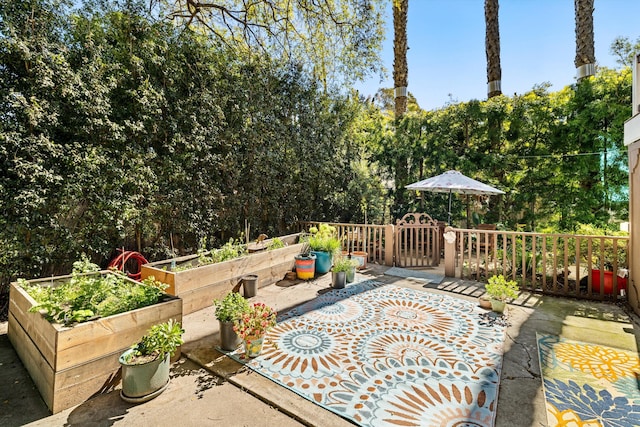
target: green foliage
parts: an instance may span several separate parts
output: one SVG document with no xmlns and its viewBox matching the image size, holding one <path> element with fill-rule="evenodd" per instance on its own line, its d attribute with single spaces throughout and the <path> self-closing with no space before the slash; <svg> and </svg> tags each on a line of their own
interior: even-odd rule
<svg viewBox="0 0 640 427">
<path fill-rule="evenodd" d="M 322 222 L 318 227 L 311 227 L 309 231 L 310 235 L 308 238 L 308 243 L 311 251 L 329 252 L 331 254 L 337 253 L 341 249 L 341 244 L 336 234 L 336 228 Z"/>
<path fill-rule="evenodd" d="M 337 272 L 346 272 L 353 268 L 358 267 L 358 261 L 354 260 L 347 257 L 342 257 L 335 257 L 333 264 L 332 271 Z"/>
<path fill-rule="evenodd" d="M 485 222 L 500 223 L 507 229 L 534 231 L 549 227 L 570 232 L 580 223 L 590 223 L 600 227 L 628 218 L 628 162 L 623 140 L 623 123 L 629 116 L 631 75 L 629 69 L 613 70 L 601 67 L 595 76 L 553 93 L 549 92 L 548 85 L 541 85 L 522 95 L 493 97 L 489 100 L 450 104 L 436 111 L 410 113 L 397 123 L 380 117 L 378 132 L 370 143 L 384 178 L 394 182 L 392 216 L 397 219 L 406 212 L 423 211 L 438 219 L 447 218 L 447 196 L 425 192 L 408 192 L 404 188 L 407 184 L 439 174 L 449 169 L 456 169 L 469 176 L 504 190 L 508 194 L 480 199 L 453 196 L 453 223 L 462 226 L 473 223 L 473 212 L 477 212 Z"/>
<path fill-rule="evenodd" d="M 326 0 L 319 2 L 293 2 L 282 0 L 259 0 L 251 2 L 235 2 L 222 6 L 213 2 L 200 2 L 197 7 L 185 0 L 171 1 L 151 0 L 152 5 L 158 4 L 165 6 L 162 10 L 175 20 L 179 20 L 199 32 L 208 32 L 211 37 L 222 39 L 242 52 L 251 51 L 263 52 L 284 63 L 296 63 L 305 64 L 317 79 L 325 84 L 342 79 L 348 82 L 358 80 L 372 72 L 381 71 L 379 54 L 385 32 L 384 19 L 386 4 L 383 0 L 354 0 L 350 1 Z"/>
<path fill-rule="evenodd" d="M 239 318 L 241 314 L 249 309 L 249 303 L 244 297 L 237 292 L 229 292 L 222 300 L 213 300 L 213 305 L 215 309 L 216 318 L 223 322 L 227 322 L 234 321 Z"/>
<path fill-rule="evenodd" d="M 85 251 L 93 262 L 104 264 L 121 247 L 142 251 L 150 261 L 195 252 L 201 236 L 213 244 L 222 244 L 246 224 L 276 236 L 295 229 L 296 220 L 314 218 L 337 221 L 347 212 L 357 220 L 376 217 L 384 200 L 376 194 L 380 179 L 365 172 L 367 136 L 353 125 L 364 107 L 357 100 L 326 90 L 300 66 L 285 66 L 258 54 L 233 52 L 196 33 L 178 29 L 171 23 L 147 19 L 142 2 L 88 4 L 72 15 L 56 1 L 36 0 L 32 2 L 10 2 L 0 8 L 0 113 L 5 119 L 0 124 L 0 208 L 4 214 L 0 218 L 0 282 L 7 284 L 16 277 L 37 277 L 61 274 L 71 270 L 71 263 Z"/>
<path fill-rule="evenodd" d="M 490 298 L 502 301 L 509 299 L 514 299 L 518 297 L 518 292 L 519 288 L 516 282 L 512 280 L 507 281 L 503 275 L 496 275 L 498 276 L 493 276 L 488 279 L 488 283 L 485 285 L 485 289 Z"/>
<path fill-rule="evenodd" d="M 74 270 L 70 279 L 56 286 L 47 286 L 39 284 L 30 284 L 24 279 L 19 279 L 19 285 L 38 303 L 29 310 L 33 312 L 43 312 L 50 322 L 61 323 L 68 325 L 132 310 L 157 303 L 168 285 L 157 281 L 152 277 L 147 278 L 141 283 L 134 282 L 126 278 L 123 274 L 115 272 L 103 275 L 97 272 L 98 266 L 90 263 L 85 259 L 74 263 Z"/>
<path fill-rule="evenodd" d="M 273 250 L 283 248 L 285 247 L 285 244 L 280 238 L 276 237 L 272 239 L 271 239 L 267 246 L 267 250 Z"/>
<path fill-rule="evenodd" d="M 592 259 L 590 260 L 594 269 L 598 269 L 602 266 L 609 271 L 613 271 L 614 262 L 618 268 L 623 268 L 628 266 L 626 257 L 627 253 L 626 249 L 619 241 L 614 252 L 614 241 L 610 238 L 604 237 L 600 239 L 594 239 L 592 243 Z M 604 228 L 600 228 L 587 224 L 578 224 L 575 231 L 576 235 L 603 236 L 628 236 L 628 233 L 618 230 L 612 230 Z M 580 239 L 580 248 L 581 261 L 584 267 L 589 260 L 588 255 L 589 251 L 587 239 Z M 575 259 L 577 251 L 576 243 L 573 238 L 569 243 L 569 252 Z M 601 253 L 600 247 L 601 243 L 603 249 Z"/>
<path fill-rule="evenodd" d="M 246 255 L 248 252 L 245 244 L 238 240 L 230 238 L 229 241 L 219 248 L 207 251 L 205 247 L 206 245 L 206 239 L 201 239 L 201 247 L 198 252 L 198 256 L 199 263 L 196 265 L 191 264 L 191 267 L 195 267 L 209 264 L 222 262 L 240 257 Z"/>
<path fill-rule="evenodd" d="M 141 339 L 138 343 L 134 344 L 131 348 L 134 350 L 125 361 L 127 364 L 145 363 L 159 358 L 163 358 L 167 355 L 173 355 L 179 346 L 183 344 L 182 336 L 184 333 L 180 323 L 171 319 L 167 322 L 153 325 Z"/>
</svg>

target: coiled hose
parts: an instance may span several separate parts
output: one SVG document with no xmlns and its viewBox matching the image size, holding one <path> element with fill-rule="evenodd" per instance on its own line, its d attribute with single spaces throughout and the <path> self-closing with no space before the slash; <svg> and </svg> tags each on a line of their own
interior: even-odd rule
<svg viewBox="0 0 640 427">
<path fill-rule="evenodd" d="M 128 277 L 136 281 L 140 281 L 141 275 L 141 265 L 149 263 L 140 252 L 132 251 L 125 251 L 122 249 L 117 249 L 120 253 L 112 260 L 110 262 L 108 266 L 109 269 L 114 268 L 121 271 L 126 272 Z M 125 265 L 127 266 L 126 271 L 125 270 Z"/>
</svg>

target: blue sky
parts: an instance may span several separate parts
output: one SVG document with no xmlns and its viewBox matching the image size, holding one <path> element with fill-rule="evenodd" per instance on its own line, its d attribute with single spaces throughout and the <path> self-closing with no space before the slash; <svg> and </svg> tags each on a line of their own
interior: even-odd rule
<svg viewBox="0 0 640 427">
<path fill-rule="evenodd" d="M 409 90 L 416 98 L 421 107 L 428 110 L 442 107 L 451 100 L 464 102 L 473 99 L 486 99 L 486 62 L 484 46 L 484 0 L 409 0 L 408 29 L 408 44 Z M 503 93 L 509 95 L 526 93 L 537 84 L 549 82 L 553 91 L 575 82 L 575 24 L 573 0 L 501 0 L 499 13 L 501 46 L 502 86 Z M 615 58 L 610 55 L 610 43 L 618 36 L 628 37 L 634 42 L 640 35 L 640 0 L 595 0 L 594 24 L 596 62 L 601 66 L 616 67 Z M 365 96 L 374 94 L 381 87 L 393 87 L 392 73 L 393 63 L 393 26 L 390 6 L 387 15 L 387 36 L 381 55 L 387 74 L 382 83 L 378 75 L 354 86 Z"/>
</svg>

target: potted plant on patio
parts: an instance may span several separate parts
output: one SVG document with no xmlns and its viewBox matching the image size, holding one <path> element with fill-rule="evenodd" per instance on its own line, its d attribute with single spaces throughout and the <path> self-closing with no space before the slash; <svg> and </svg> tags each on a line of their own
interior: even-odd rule
<svg viewBox="0 0 640 427">
<path fill-rule="evenodd" d="M 517 284 L 514 280 L 507 281 L 503 275 L 496 275 L 498 276 L 493 276 L 488 279 L 488 283 L 485 285 L 485 289 L 491 300 L 492 311 L 503 313 L 507 299 L 514 299 L 518 297 L 518 291 L 519 289 Z"/>
<path fill-rule="evenodd" d="M 170 319 L 169 321 L 152 326 L 140 340 L 120 356 L 119 361 L 122 367 L 122 385 L 121 396 L 123 400 L 132 403 L 138 403 L 147 401 L 162 393 L 169 383 L 169 376 L 170 358 L 175 352 L 179 346 L 183 344 L 182 334 L 184 333 L 180 323 Z"/>
<path fill-rule="evenodd" d="M 310 246 L 308 242 L 309 236 L 302 236 L 301 238 L 303 246 L 301 252 L 295 256 L 295 265 L 294 263 L 297 278 L 303 280 L 309 280 L 314 278 L 315 274 L 315 269 L 316 255 L 310 252 Z"/>
<path fill-rule="evenodd" d="M 263 303 L 257 302 L 250 305 L 249 310 L 244 311 L 240 317 L 234 321 L 234 330 L 240 338 L 244 341 L 245 355 L 248 357 L 256 357 L 260 355 L 262 348 L 265 335 L 270 329 L 276 325 L 276 311 Z"/>
<path fill-rule="evenodd" d="M 357 261 L 346 257 L 337 257 L 331 270 L 332 274 L 332 287 L 335 289 L 339 289 L 344 288 L 346 283 L 348 282 L 347 278 L 348 275 L 351 271 L 355 276 L 355 268 L 357 265 Z M 353 282 L 353 278 L 349 282 Z"/>
<path fill-rule="evenodd" d="M 213 301 L 216 317 L 219 322 L 220 337 L 221 343 L 220 347 L 224 350 L 229 351 L 237 350 L 236 349 L 240 343 L 240 339 L 234 330 L 234 321 L 240 318 L 241 314 L 249 309 L 249 304 L 245 298 L 237 292 L 230 292 L 222 299 Z"/>
<path fill-rule="evenodd" d="M 336 228 L 327 224 L 320 224 L 318 228 L 312 226 L 309 231 L 311 234 L 309 237 L 308 241 L 310 248 L 312 254 L 316 255 L 315 272 L 318 274 L 324 274 L 330 271 L 333 259 L 333 255 L 339 251 L 341 246 L 340 240 L 336 237 Z"/>
</svg>

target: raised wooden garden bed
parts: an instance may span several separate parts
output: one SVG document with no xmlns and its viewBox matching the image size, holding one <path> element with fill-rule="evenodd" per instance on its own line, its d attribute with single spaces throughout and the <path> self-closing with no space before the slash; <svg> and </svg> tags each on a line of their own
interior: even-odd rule
<svg viewBox="0 0 640 427">
<path fill-rule="evenodd" d="M 120 381 L 118 358 L 123 352 L 140 339 L 151 326 L 172 319 L 182 322 L 182 301 L 174 296 L 165 295 L 159 303 L 131 311 L 74 325 L 72 327 L 51 323 L 40 313 L 28 312 L 36 303 L 18 283 L 11 283 L 8 325 L 8 337 L 51 411 L 56 413 L 81 403 L 93 396 L 113 389 Z M 68 280 L 71 276 L 59 276 L 54 278 L 31 280 L 29 284 L 40 284 L 48 286 Z M 107 271 L 95 274 L 112 274 Z"/>
<path fill-rule="evenodd" d="M 180 297 L 183 302 L 183 313 L 188 314 L 212 305 L 213 299 L 220 299 L 236 286 L 244 275 L 254 274 L 258 276 L 258 288 L 263 287 L 281 280 L 287 273 L 293 269 L 296 255 L 300 253 L 305 245 L 299 242 L 299 233 L 279 238 L 288 246 L 278 249 L 255 252 L 242 257 L 218 263 L 198 266 L 198 255 L 192 255 L 150 263 L 142 266 L 141 275 L 143 279 L 149 276 L 153 276 L 162 282 L 170 284 L 166 292 Z M 197 267 L 179 271 L 171 271 L 172 262 L 177 266 L 194 265 Z M 268 239 L 263 246 L 268 246 Z"/>
</svg>

